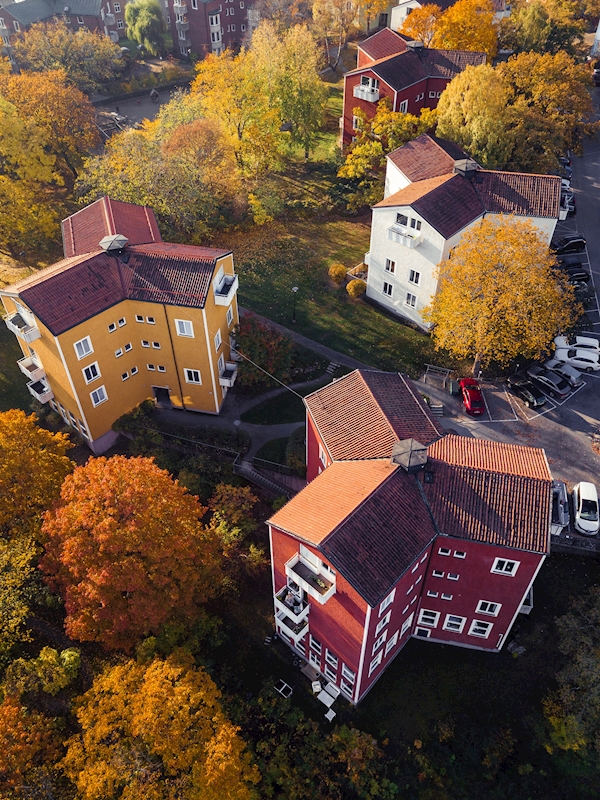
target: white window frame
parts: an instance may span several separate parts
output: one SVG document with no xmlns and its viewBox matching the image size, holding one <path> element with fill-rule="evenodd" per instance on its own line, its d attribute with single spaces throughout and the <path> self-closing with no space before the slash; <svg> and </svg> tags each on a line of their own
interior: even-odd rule
<svg viewBox="0 0 600 800">
<path fill-rule="evenodd" d="M 147 324 L 151 324 L 152 325 L 156 324 L 155 317 L 151 316 L 146 316 L 146 320 Z"/>
<path fill-rule="evenodd" d="M 337 670 L 338 664 L 338 657 L 334 654 L 326 647 L 325 656 L 325 661 Z"/>
<path fill-rule="evenodd" d="M 386 644 L 384 655 L 386 658 L 388 654 L 393 648 L 397 643 L 399 636 L 399 631 L 396 631 Z"/>
<path fill-rule="evenodd" d="M 400 637 L 404 636 L 404 635 L 411 626 L 414 618 L 414 611 L 403 623 L 400 630 Z M 388 644 L 389 646 L 389 641 Z M 387 645 L 386 648 L 387 650 Z"/>
<path fill-rule="evenodd" d="M 453 594 L 443 593 L 441 595 L 441 599 L 447 601 L 451 601 L 453 598 Z"/>
<path fill-rule="evenodd" d="M 101 377 L 101 373 L 98 362 L 96 361 L 88 365 L 84 368 L 82 368 L 82 372 L 86 385 L 87 385 L 100 378 Z M 85 371 L 94 368 L 95 368 L 97 372 L 96 376 L 88 379 Z"/>
<path fill-rule="evenodd" d="M 166 373 L 166 367 L 161 365 L 157 365 L 157 371 L 161 373 Z"/>
<path fill-rule="evenodd" d="M 122 381 L 125 381 L 129 379 L 130 375 L 128 371 L 122 373 L 121 376 Z"/>
<path fill-rule="evenodd" d="M 222 344 L 222 340 L 221 333 L 220 329 L 218 329 L 214 337 L 214 342 L 215 352 L 219 353 L 218 352 Z"/>
<path fill-rule="evenodd" d="M 120 358 L 123 354 L 123 349 L 121 348 L 117 348 L 119 349 L 115 350 L 115 356 L 116 358 Z"/>
<path fill-rule="evenodd" d="M 429 99 L 434 99 L 436 96 L 436 92 L 434 91 L 429 91 Z"/>
<path fill-rule="evenodd" d="M 395 587 L 382 602 L 380 605 L 379 610 L 378 616 L 380 617 L 383 612 L 394 602 L 396 590 Z"/>
<path fill-rule="evenodd" d="M 141 340 L 141 344 L 143 348 L 149 348 L 151 347 L 150 342 L 149 340 Z"/>
<path fill-rule="evenodd" d="M 436 628 L 438 624 L 441 612 L 428 609 L 421 609 L 419 613 L 418 624 L 421 625 L 432 628 Z"/>
<path fill-rule="evenodd" d="M 202 385 L 202 381 L 201 374 L 200 370 L 189 368 L 184 368 L 184 376 L 186 383 L 191 384 L 198 385 Z M 198 376 L 198 380 L 195 380 L 195 374 L 199 375 Z"/>
<path fill-rule="evenodd" d="M 350 700 L 353 696 L 354 688 L 344 680 L 342 679 L 340 683 L 340 688 L 342 693 L 346 695 Z"/>
<path fill-rule="evenodd" d="M 467 635 L 474 636 L 480 638 L 487 639 L 491 632 L 493 627 L 493 623 L 486 621 L 481 621 L 473 618 Z"/>
<path fill-rule="evenodd" d="M 309 651 L 309 662 L 314 666 L 320 671 L 321 663 L 321 661 L 320 656 L 313 651 L 311 651 L 313 650 Z"/>
<path fill-rule="evenodd" d="M 227 311 L 226 316 L 226 320 L 228 328 L 232 324 L 233 320 L 233 313 L 232 306 L 230 306 Z"/>
<path fill-rule="evenodd" d="M 191 320 L 175 319 L 175 322 L 177 334 L 179 336 L 190 338 L 194 338 L 193 324 Z"/>
<path fill-rule="evenodd" d="M 402 612 L 402 614 L 404 614 L 409 610 L 410 604 L 410 603 L 406 605 Z"/>
<path fill-rule="evenodd" d="M 18 21 L 14 20 L 13 21 L 13 25 L 15 32 L 20 32 L 20 24 Z M 83 20 L 82 18 L 82 23 L 80 24 L 83 24 Z M 79 22 L 79 17 L 78 20 Z"/>
<path fill-rule="evenodd" d="M 198 10 L 198 7 L 197 0 L 191 0 L 191 6 L 193 10 Z"/>
<path fill-rule="evenodd" d="M 460 577 L 460 575 L 456 573 L 452 573 L 448 572 L 447 575 L 447 579 L 453 581 L 458 581 Z"/>
<path fill-rule="evenodd" d="M 439 592 L 435 591 L 428 590 L 427 592 L 427 596 L 429 597 L 436 598 L 439 596 Z"/>
<path fill-rule="evenodd" d="M 419 638 L 430 638 L 431 634 L 431 629 L 427 628 L 423 628 L 418 626 L 415 629 L 415 636 Z"/>
<path fill-rule="evenodd" d="M 147 370 L 150 371 L 156 371 L 155 368 L 155 366 L 156 365 L 147 363 Z"/>
<path fill-rule="evenodd" d="M 159 350 L 161 349 L 161 345 L 159 342 L 153 341 L 152 342 L 152 348 L 155 349 Z"/>
<path fill-rule="evenodd" d="M 412 269 L 410 270 L 409 271 L 409 283 L 410 283 L 416 286 L 420 285 L 420 272 Z"/>
<path fill-rule="evenodd" d="M 115 323 L 110 323 L 108 326 L 108 332 L 111 333 L 116 331 L 117 329 L 117 324 Z"/>
<path fill-rule="evenodd" d="M 414 574 L 417 570 L 419 568 L 419 564 L 417 561 L 411 570 L 411 574 Z"/>
<path fill-rule="evenodd" d="M 438 550 L 438 554 L 444 556 L 450 556 L 451 554 L 451 549 L 447 548 L 443 548 L 441 546 Z"/>
<path fill-rule="evenodd" d="M 429 554 L 428 552 L 424 554 L 420 560 L 420 563 L 424 563 L 427 558 L 428 558 Z"/>
<path fill-rule="evenodd" d="M 434 569 L 432 572 L 432 576 L 438 578 L 443 578 L 445 574 L 445 572 L 438 570 Z"/>
<path fill-rule="evenodd" d="M 124 352 L 130 352 L 132 349 L 132 343 L 126 343 L 123 348 Z"/>
<path fill-rule="evenodd" d="M 144 323 L 144 316 L 142 315 L 135 315 L 135 318 L 136 322 L 140 323 Z"/>
<path fill-rule="evenodd" d="M 311 635 L 313 634 L 309 634 L 309 640 L 310 648 L 320 655 L 322 654 L 322 644 Z"/>
<path fill-rule="evenodd" d="M 396 261 L 395 263 L 395 261 L 388 258 L 386 258 L 385 263 L 385 268 L 384 266 L 385 271 L 391 273 L 391 274 L 395 274 Z"/>
<path fill-rule="evenodd" d="M 412 584 L 406 592 L 407 597 L 411 592 L 412 592 L 414 588 L 414 584 Z"/>
<path fill-rule="evenodd" d="M 454 614 L 447 614 L 444 621 L 443 626 L 443 630 L 458 633 L 462 635 L 466 621 L 466 617 L 462 617 Z"/>
<path fill-rule="evenodd" d="M 391 298 L 393 295 L 393 285 L 384 280 L 383 284 L 382 293 L 386 296 Z"/>
<path fill-rule="evenodd" d="M 86 357 L 94 353 L 94 349 L 90 337 L 86 336 L 73 344 L 74 349 L 78 360 L 81 360 Z M 89 350 L 87 350 L 80 355 L 78 349 L 78 345 L 89 348 Z"/>
<path fill-rule="evenodd" d="M 355 685 L 356 675 L 345 663 L 342 663 L 342 670 L 341 670 L 343 678 L 351 685 Z"/>
<path fill-rule="evenodd" d="M 501 609 L 502 604 L 492 601 L 480 600 L 476 608 L 476 613 L 481 614 L 485 614 L 490 616 L 497 617 Z"/>
<path fill-rule="evenodd" d="M 502 558 L 496 558 L 490 571 L 495 574 L 507 575 L 513 577 L 519 568 L 520 562 L 512 559 Z"/>
<path fill-rule="evenodd" d="M 405 300 L 404 305 L 411 308 L 416 308 L 417 296 L 407 291 Z"/>
<path fill-rule="evenodd" d="M 380 650 L 379 652 L 371 662 L 369 667 L 368 676 L 370 677 L 377 668 L 381 663 L 383 658 L 383 651 Z"/>
<path fill-rule="evenodd" d="M 137 366 L 133 366 L 131 369 L 131 374 L 132 376 L 138 374 L 139 371 Z"/>
<path fill-rule="evenodd" d="M 124 316 L 117 321 L 117 325 L 120 327 L 122 327 L 126 325 L 126 319 Z"/>
<path fill-rule="evenodd" d="M 408 100 L 403 100 L 399 105 L 398 109 L 399 113 L 407 113 L 408 111 Z"/>
<path fill-rule="evenodd" d="M 104 384 L 103 386 L 98 387 L 91 392 L 90 393 L 90 397 L 92 404 L 94 408 L 107 401 L 108 397 Z"/>
<path fill-rule="evenodd" d="M 390 622 L 391 616 L 391 609 L 379 622 L 376 628 L 375 632 L 375 636 L 378 636 L 383 629 Z"/>
<path fill-rule="evenodd" d="M 335 671 L 328 665 L 330 664 L 325 663 L 324 665 L 323 672 L 324 674 L 330 681 L 335 682 L 337 679 L 337 675 Z"/>
<path fill-rule="evenodd" d="M 325 466 L 327 465 L 327 455 L 325 450 L 320 442 L 319 443 L 319 459 L 321 463 Z"/>
<path fill-rule="evenodd" d="M 466 552 L 464 551 L 457 551 L 455 550 L 453 555 L 455 558 L 464 559 L 466 558 Z"/>
<path fill-rule="evenodd" d="M 375 640 L 372 650 L 372 654 L 375 654 L 384 643 L 387 639 L 388 631 L 384 630 L 382 634 Z"/>
</svg>

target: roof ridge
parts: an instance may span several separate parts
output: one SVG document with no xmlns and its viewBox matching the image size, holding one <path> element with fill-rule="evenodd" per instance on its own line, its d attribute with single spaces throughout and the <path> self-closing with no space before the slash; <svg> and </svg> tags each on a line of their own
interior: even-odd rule
<svg viewBox="0 0 600 800">
<path fill-rule="evenodd" d="M 372 398 L 376 406 L 388 427 L 393 436 L 397 436 L 396 432 L 392 426 L 390 422 L 386 413 L 385 413 L 378 400 L 372 391 L 369 385 L 365 380 L 360 370 L 358 370 L 359 375 L 361 380 Z M 391 452 L 390 455 L 391 458 Z"/>
</svg>

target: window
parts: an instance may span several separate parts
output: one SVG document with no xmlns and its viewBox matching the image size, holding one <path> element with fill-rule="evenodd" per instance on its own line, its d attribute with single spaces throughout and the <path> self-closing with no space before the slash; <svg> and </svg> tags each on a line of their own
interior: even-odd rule
<svg viewBox="0 0 600 800">
<path fill-rule="evenodd" d="M 232 325 L 233 319 L 233 311 L 231 306 L 227 309 L 226 319 L 228 327 Z"/>
<path fill-rule="evenodd" d="M 323 670 L 326 677 L 331 681 L 335 682 L 337 678 L 337 675 L 335 671 L 327 664 L 324 665 L 324 670 Z"/>
<path fill-rule="evenodd" d="M 218 352 L 222 343 L 221 333 L 219 329 L 214 337 L 214 341 L 215 351 Z"/>
<path fill-rule="evenodd" d="M 453 595 L 445 593 L 442 593 L 441 595 L 441 599 L 446 601 L 450 601 L 453 599 Z"/>
<path fill-rule="evenodd" d="M 434 578 L 435 577 L 443 578 L 445 573 L 443 571 L 437 570 L 433 570 L 432 574 Z"/>
<path fill-rule="evenodd" d="M 323 466 L 327 466 L 327 455 L 321 443 L 319 443 L 319 459 Z"/>
<path fill-rule="evenodd" d="M 90 397 L 93 405 L 95 407 L 108 400 L 104 385 L 96 389 L 90 393 Z"/>
<path fill-rule="evenodd" d="M 351 684 L 355 684 L 355 674 L 344 662 L 342 665 L 342 676 Z"/>
<path fill-rule="evenodd" d="M 246 25 L 245 24 L 241 24 L 241 30 L 243 33 L 246 29 Z M 239 6 L 242 7 L 242 5 Z"/>
<path fill-rule="evenodd" d="M 429 98 L 432 99 L 436 97 L 436 95 L 435 91 L 429 91 Z"/>
<path fill-rule="evenodd" d="M 428 590 L 427 593 L 427 595 L 428 597 L 437 598 L 440 592 Z"/>
<path fill-rule="evenodd" d="M 125 371 L 127 372 L 122 373 L 121 377 L 122 381 L 126 381 L 130 377 L 129 372 Z"/>
<path fill-rule="evenodd" d="M 413 218 L 411 218 L 410 221 L 410 228 L 419 231 L 421 230 L 421 221 Z"/>
<path fill-rule="evenodd" d="M 368 675 L 371 676 L 372 674 L 381 663 L 383 657 L 383 653 L 381 650 L 374 659 L 370 663 Z"/>
<path fill-rule="evenodd" d="M 420 563 L 424 563 L 424 562 L 428 557 L 429 553 L 425 553 L 422 557 L 420 561 Z"/>
<path fill-rule="evenodd" d="M 438 554 L 444 556 L 450 556 L 451 554 L 451 550 L 447 548 L 443 548 L 441 546 L 438 550 Z"/>
<path fill-rule="evenodd" d="M 342 680 L 340 686 L 341 690 L 348 698 L 352 698 L 353 691 L 353 687 L 349 685 L 346 681 Z"/>
<path fill-rule="evenodd" d="M 86 427 L 82 420 L 78 420 L 78 426 L 81 433 L 84 438 L 89 439 L 89 435 Z"/>
<path fill-rule="evenodd" d="M 175 319 L 177 334 L 180 336 L 190 337 L 194 337 L 192 322 L 187 320 L 183 320 Z"/>
<path fill-rule="evenodd" d="M 414 270 L 410 270 L 409 273 L 409 282 L 415 284 L 415 285 L 419 285 L 420 281 L 420 274 L 419 272 Z"/>
<path fill-rule="evenodd" d="M 117 348 L 119 349 L 115 350 L 115 357 L 118 358 L 122 356 L 123 355 L 123 351 L 122 348 Z"/>
<path fill-rule="evenodd" d="M 218 360 L 217 364 L 218 370 L 218 375 L 222 375 L 225 369 L 225 362 L 224 357 L 225 356 L 221 355 Z"/>
<path fill-rule="evenodd" d="M 472 636 L 475 636 L 483 638 L 488 638 L 494 623 L 489 622 L 481 621 L 474 619 L 471 624 L 468 634 Z"/>
<path fill-rule="evenodd" d="M 310 646 L 314 651 L 320 654 L 321 654 L 322 650 L 322 646 L 320 642 L 313 637 L 311 633 L 309 636 Z"/>
<path fill-rule="evenodd" d="M 408 100 L 405 100 L 400 103 L 398 111 L 401 113 L 407 113 L 408 109 Z"/>
<path fill-rule="evenodd" d="M 454 615 L 448 614 L 445 619 L 443 626 L 443 630 L 454 631 L 452 632 L 462 633 L 466 620 L 466 618 Z"/>
<path fill-rule="evenodd" d="M 412 591 L 414 589 L 414 585 L 415 584 L 411 585 L 409 589 L 407 590 L 406 595 L 409 595 Z"/>
<path fill-rule="evenodd" d="M 146 348 L 150 348 L 150 341 L 148 340 L 141 340 L 141 343 L 142 347 Z"/>
<path fill-rule="evenodd" d="M 157 349 L 161 349 L 161 346 L 159 342 L 153 341 L 152 344 L 152 348 Z"/>
<path fill-rule="evenodd" d="M 392 274 L 395 273 L 395 261 L 393 261 L 388 258 L 386 258 L 385 265 L 385 271 L 392 273 Z"/>
<path fill-rule="evenodd" d="M 132 376 L 137 374 L 138 372 L 139 371 L 137 366 L 135 366 L 131 368 L 131 374 Z"/>
<path fill-rule="evenodd" d="M 440 91 L 436 92 L 436 98 L 440 98 L 442 93 L 443 92 Z"/>
<path fill-rule="evenodd" d="M 20 25 L 18 21 L 14 20 L 13 22 L 13 26 L 15 31 L 18 32 L 20 31 Z M 83 18 L 80 18 L 78 16 L 78 23 L 80 19 L 81 19 L 81 25 L 83 22 Z"/>
<path fill-rule="evenodd" d="M 120 13 L 121 9 L 120 3 L 115 2 L 113 5 L 114 12 L 116 13 Z"/>
<path fill-rule="evenodd" d="M 325 659 L 327 663 L 328 663 L 336 669 L 337 669 L 338 665 L 338 658 L 328 649 L 326 649 Z"/>
<path fill-rule="evenodd" d="M 395 588 L 382 602 L 379 609 L 379 616 L 392 604 L 395 598 Z"/>
<path fill-rule="evenodd" d="M 361 86 L 368 88 L 372 90 L 377 90 L 379 87 L 379 79 L 371 78 L 367 76 L 363 75 L 361 78 Z"/>
<path fill-rule="evenodd" d="M 126 319 L 123 317 L 118 320 L 118 325 L 119 327 L 123 327 L 126 323 Z"/>
<path fill-rule="evenodd" d="M 218 14 L 214 15 L 210 15 L 209 18 L 209 23 L 211 27 L 217 27 L 220 23 L 220 16 L 221 15 Z"/>
<path fill-rule="evenodd" d="M 111 323 L 108 325 L 108 329 L 109 333 L 110 333 L 114 332 L 117 328 L 117 327 L 116 323 Z"/>
<path fill-rule="evenodd" d="M 98 362 L 94 362 L 82 370 L 86 385 L 102 376 L 101 375 L 99 368 Z"/>
<path fill-rule="evenodd" d="M 448 580 L 457 581 L 459 580 L 459 574 L 447 572 L 447 578 Z"/>
<path fill-rule="evenodd" d="M 147 316 L 146 319 L 146 323 L 154 325 L 155 323 L 155 318 L 152 316 Z"/>
<path fill-rule="evenodd" d="M 374 654 L 383 644 L 387 638 L 388 632 L 386 629 L 376 640 L 373 645 L 372 654 Z"/>
<path fill-rule="evenodd" d="M 147 367 L 148 371 L 155 371 L 155 365 L 153 364 L 147 364 Z"/>
<path fill-rule="evenodd" d="M 377 626 L 375 631 L 375 635 L 378 636 L 383 629 L 389 622 L 391 618 L 391 611 L 389 611 L 380 621 Z"/>
<path fill-rule="evenodd" d="M 211 41 L 214 43 L 219 43 L 221 39 L 221 35 L 219 31 L 213 31 L 211 34 Z"/>
<path fill-rule="evenodd" d="M 411 605 L 415 603 L 417 599 L 417 595 L 415 595 L 410 602 Z"/>
<path fill-rule="evenodd" d="M 192 9 L 196 10 L 198 9 L 197 0 L 191 0 L 191 5 Z"/>
<path fill-rule="evenodd" d="M 352 126 L 355 131 L 359 131 L 361 126 L 361 118 L 357 116 L 353 115 L 352 122 Z"/>
<path fill-rule="evenodd" d="M 396 223 L 402 226 L 408 227 L 408 218 L 405 214 L 397 213 L 396 218 Z"/>
<path fill-rule="evenodd" d="M 431 634 L 430 630 L 426 628 L 422 628 L 418 627 L 415 630 L 415 634 L 417 637 L 424 638 L 429 638 Z"/>
<path fill-rule="evenodd" d="M 135 315 L 135 318 L 136 322 L 140 323 L 144 323 L 144 316 L 142 315 Z"/>
<path fill-rule="evenodd" d="M 415 582 L 415 586 L 422 580 L 423 576 L 421 574 L 416 580 Z"/>
<path fill-rule="evenodd" d="M 305 655 L 306 651 L 305 646 L 303 642 L 298 642 L 295 646 L 298 651 L 303 655 Z"/>
<path fill-rule="evenodd" d="M 244 9 L 245 5 L 244 1 L 239 3 L 239 8 L 242 9 Z"/>
<path fill-rule="evenodd" d="M 421 609 L 419 616 L 418 623 L 424 625 L 431 627 L 436 627 L 440 616 L 440 612 L 425 609 Z"/>
<path fill-rule="evenodd" d="M 122 19 L 118 19 L 117 22 L 117 28 L 119 29 L 123 29 L 124 27 L 124 22 Z"/>
<path fill-rule="evenodd" d="M 391 284 L 384 281 L 383 286 L 383 294 L 389 297 L 391 297 L 393 292 L 393 288 Z"/>
<path fill-rule="evenodd" d="M 419 568 L 419 564 L 417 562 L 413 567 L 411 571 L 411 574 L 414 574 L 417 570 Z"/>
<path fill-rule="evenodd" d="M 384 655 L 387 656 L 390 651 L 395 645 L 398 641 L 399 631 L 396 631 L 395 633 L 386 645 Z"/>
<path fill-rule="evenodd" d="M 404 621 L 400 630 L 400 637 L 402 637 L 411 626 L 414 618 L 414 613 L 413 613 Z M 386 645 L 386 650 L 390 649 L 389 646 L 389 641 L 387 647 Z M 391 642 L 394 637 L 392 638 Z"/>
<path fill-rule="evenodd" d="M 454 551 L 454 556 L 455 558 L 464 559 L 466 558 L 466 552 L 462 551 Z"/>
<path fill-rule="evenodd" d="M 406 295 L 405 304 L 406 305 L 412 308 L 414 308 L 416 304 L 417 299 L 415 295 L 411 293 L 407 293 Z"/>
<path fill-rule="evenodd" d="M 90 354 L 94 352 L 93 349 L 90 337 L 88 336 L 74 343 L 74 347 L 77 355 L 78 361 Z"/>
<path fill-rule="evenodd" d="M 310 663 L 318 669 L 320 670 L 320 656 L 312 651 L 310 651 L 309 654 L 309 659 Z"/>
<path fill-rule="evenodd" d="M 407 604 L 404 609 L 403 608 L 402 614 L 404 614 L 408 611 L 409 607 L 410 604 Z"/>
<path fill-rule="evenodd" d="M 124 346 L 124 352 L 130 352 L 132 349 L 132 344 L 130 343 L 126 343 Z"/>
<path fill-rule="evenodd" d="M 501 604 L 494 602 L 480 600 L 478 604 L 476 609 L 476 613 L 480 613 L 492 615 L 497 616 L 501 608 Z"/>
<path fill-rule="evenodd" d="M 166 371 L 166 367 L 164 366 L 159 365 L 157 368 L 158 372 L 165 373 Z"/>
<path fill-rule="evenodd" d="M 503 574 L 513 576 L 515 575 L 519 566 L 520 562 L 504 559 L 496 558 L 491 569 L 491 572 L 499 574 Z"/>
</svg>

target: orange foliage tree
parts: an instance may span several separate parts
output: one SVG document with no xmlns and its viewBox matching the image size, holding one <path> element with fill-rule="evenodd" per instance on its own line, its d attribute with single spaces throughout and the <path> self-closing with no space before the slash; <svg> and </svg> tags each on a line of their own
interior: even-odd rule
<svg viewBox="0 0 600 800">
<path fill-rule="evenodd" d="M 195 497 L 150 459 L 117 456 L 110 459 L 103 458 L 91 459 L 65 480 L 58 506 L 46 514 L 42 530 L 46 538 L 46 551 L 40 565 L 52 587 L 60 591 L 65 601 L 67 633 L 80 640 L 98 641 L 108 648 L 130 649 L 143 637 L 157 632 L 164 623 L 172 621 L 192 621 L 200 604 L 219 592 L 222 575 L 218 541 L 212 532 L 201 525 L 200 520 L 206 510 Z"/>
<path fill-rule="evenodd" d="M 77 715 L 82 731 L 67 742 L 67 754 L 63 762 L 64 769 L 85 800 L 112 800 L 116 798 L 150 798 L 154 800 L 167 800 L 174 797 L 208 800 L 250 800 L 253 795 L 251 786 L 259 780 L 258 769 L 253 766 L 238 731 L 225 717 L 219 704 L 220 692 L 205 670 L 193 668 L 190 657 L 179 651 L 163 661 L 155 660 L 146 666 L 132 661 L 108 668 L 96 678 L 91 689 L 80 699 Z"/>
</svg>

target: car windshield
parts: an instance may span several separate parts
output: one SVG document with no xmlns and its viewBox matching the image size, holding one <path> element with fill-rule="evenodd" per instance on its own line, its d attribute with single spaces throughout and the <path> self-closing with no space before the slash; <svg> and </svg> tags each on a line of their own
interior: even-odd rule
<svg viewBox="0 0 600 800">
<path fill-rule="evenodd" d="M 584 520 L 592 522 L 598 521 L 598 504 L 592 500 L 582 499 L 581 506 L 580 517 Z"/>
<path fill-rule="evenodd" d="M 472 407 L 475 408 L 483 408 L 484 406 L 484 404 L 482 400 L 473 400 L 472 403 Z"/>
</svg>

